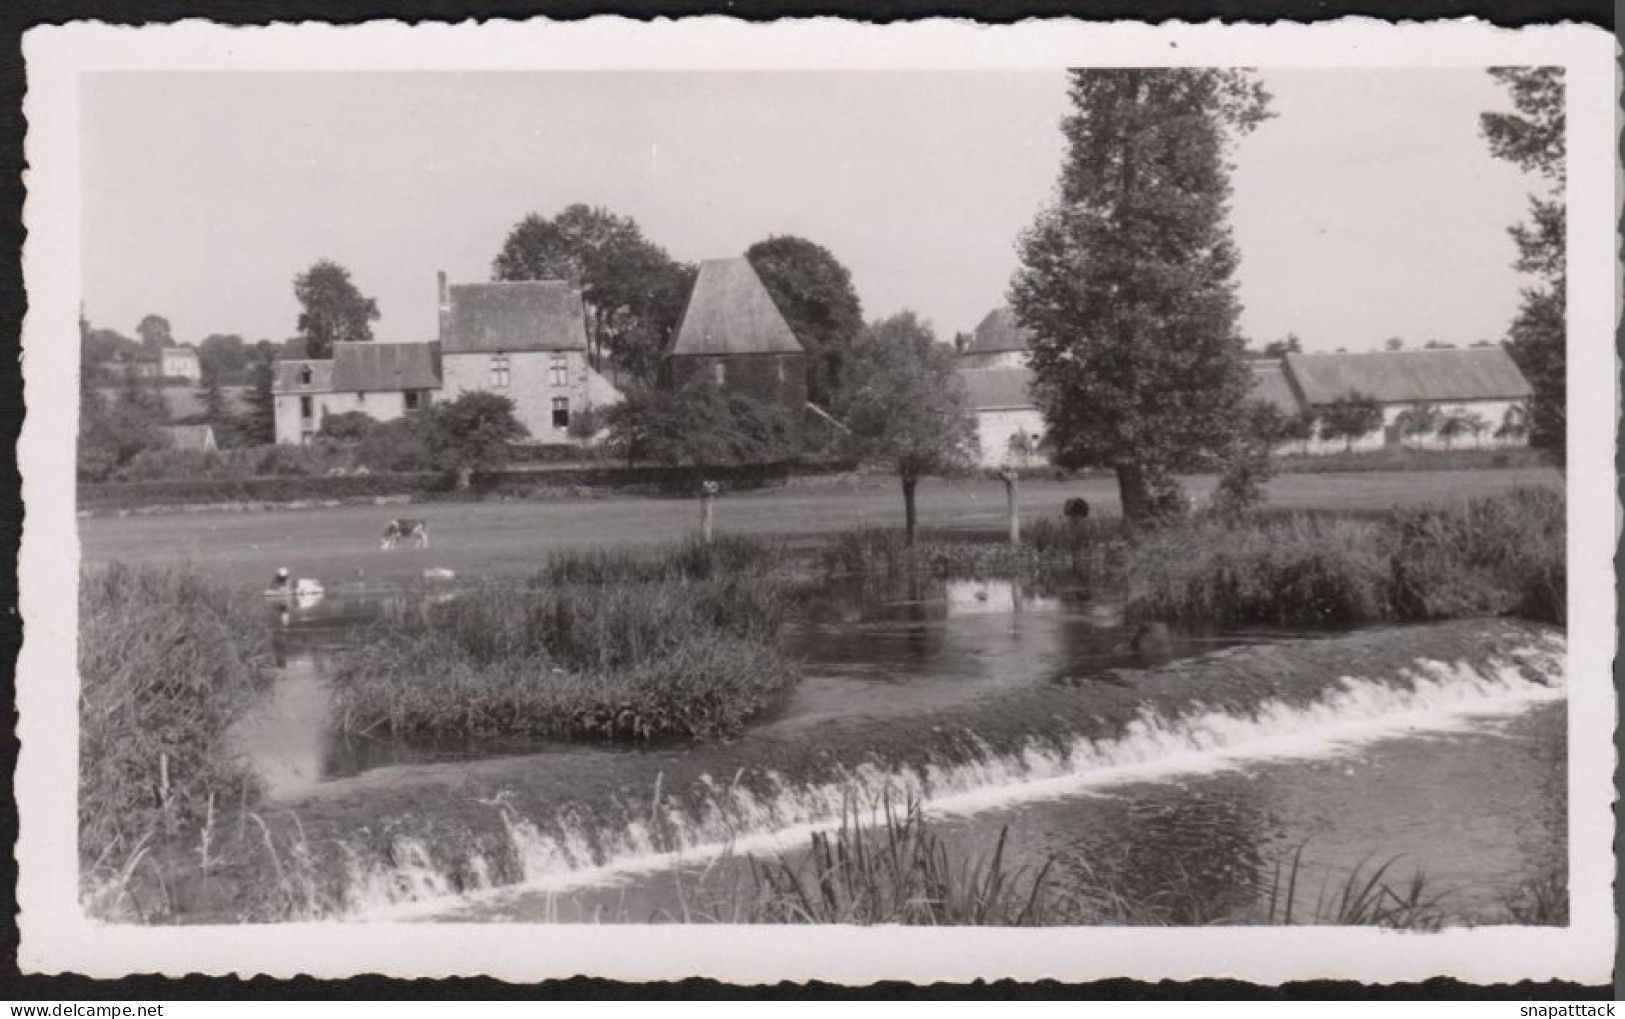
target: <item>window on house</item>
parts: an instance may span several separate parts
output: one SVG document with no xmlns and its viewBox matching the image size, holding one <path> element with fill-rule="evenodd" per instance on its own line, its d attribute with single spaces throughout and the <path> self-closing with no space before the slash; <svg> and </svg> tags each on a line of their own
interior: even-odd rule
<svg viewBox="0 0 1625 1019">
<path fill-rule="evenodd" d="M 300 415 L 302 419 L 307 420 L 311 419 L 314 413 L 313 400 L 310 396 L 302 396 L 300 399 Z"/>
<path fill-rule="evenodd" d="M 552 401 L 552 427 L 557 428 L 567 428 L 569 424 L 569 401 L 567 397 L 554 397 Z"/>
<path fill-rule="evenodd" d="M 567 356 L 561 353 L 552 355 L 550 362 L 550 384 L 555 387 L 563 387 L 568 385 L 568 375 Z"/>
<path fill-rule="evenodd" d="M 357 396 L 357 403 L 365 403 L 366 399 L 366 391 L 358 391 Z"/>
<path fill-rule="evenodd" d="M 490 366 L 491 383 L 493 388 L 508 388 L 510 384 L 510 358 L 504 354 L 496 354 L 492 359 Z"/>
<path fill-rule="evenodd" d="M 305 366 L 300 369 L 298 377 L 299 384 L 304 385 L 308 385 L 312 384 L 313 378 L 313 371 L 309 366 Z"/>
<path fill-rule="evenodd" d="M 726 366 L 725 362 L 719 360 L 713 363 L 713 374 L 715 383 L 719 386 L 726 385 Z"/>
<path fill-rule="evenodd" d="M 407 390 L 404 395 L 404 409 L 408 411 L 420 410 L 422 391 L 412 390 Z"/>
</svg>

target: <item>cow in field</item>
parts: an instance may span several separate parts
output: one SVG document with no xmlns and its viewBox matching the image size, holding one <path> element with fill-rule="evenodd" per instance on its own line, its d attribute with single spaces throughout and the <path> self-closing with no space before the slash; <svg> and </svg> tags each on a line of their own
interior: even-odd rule
<svg viewBox="0 0 1625 1019">
<path fill-rule="evenodd" d="M 427 549 L 429 545 L 429 531 L 427 521 L 421 519 L 397 518 L 389 521 L 384 529 L 381 541 L 381 550 L 393 550 L 402 543 L 408 541 L 414 542 L 418 548 Z"/>
</svg>

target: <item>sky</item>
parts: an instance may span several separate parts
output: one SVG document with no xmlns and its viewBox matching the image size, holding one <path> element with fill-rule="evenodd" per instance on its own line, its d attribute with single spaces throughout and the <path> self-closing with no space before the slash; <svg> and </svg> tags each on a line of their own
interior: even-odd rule
<svg viewBox="0 0 1625 1019">
<path fill-rule="evenodd" d="M 1052 196 L 1063 156 L 1063 72 L 844 72 L 102 73 L 82 79 L 82 225 L 84 308 L 92 324 L 130 334 L 147 312 L 168 317 L 178 341 L 195 343 L 213 332 L 279 340 L 297 332 L 292 278 L 322 257 L 342 263 L 383 312 L 374 336 L 395 342 L 435 338 L 437 269 L 456 282 L 483 281 L 509 229 L 530 211 L 548 215 L 579 201 L 634 217 L 648 237 L 682 260 L 735 256 L 770 234 L 800 234 L 829 248 L 848 268 L 870 319 L 911 308 L 932 321 L 943 338 L 973 326 L 1005 297 L 1020 233 Z M 1508 226 L 1522 218 L 1537 180 L 1490 156 L 1477 130 L 1479 112 L 1509 107 L 1504 92 L 1480 70 L 1315 70 L 1261 71 L 1277 115 L 1236 146 L 1232 221 L 1240 255 L 1241 329 L 1255 345 L 1295 332 L 1308 350 L 1370 349 L 1397 335 L 1415 347 L 1430 339 L 1461 344 L 1501 337 L 1520 300 Z"/>
</svg>

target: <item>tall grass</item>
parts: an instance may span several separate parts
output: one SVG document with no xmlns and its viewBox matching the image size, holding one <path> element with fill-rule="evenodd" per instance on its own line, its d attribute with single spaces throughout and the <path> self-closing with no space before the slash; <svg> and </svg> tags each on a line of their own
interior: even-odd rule
<svg viewBox="0 0 1625 1019">
<path fill-rule="evenodd" d="M 950 576 L 1062 574 L 1084 581 L 1109 576 L 1120 559 L 1124 532 L 1120 519 L 1110 518 L 1079 521 L 1036 520 L 1026 525 L 1023 543 L 1013 546 L 1004 540 L 934 532 L 922 532 L 911 547 L 902 529 L 865 528 L 836 533 L 819 548 L 816 563 L 827 576 L 866 573 L 903 574 L 913 572 Z"/>
<path fill-rule="evenodd" d="M 651 739 L 666 737 L 716 738 L 735 734 L 745 721 L 775 703 L 798 679 L 797 669 L 777 650 L 775 637 L 785 618 L 785 600 L 779 585 L 763 577 L 731 576 L 713 580 L 604 584 L 564 584 L 525 590 L 489 586 L 426 608 L 417 616 L 382 624 L 367 644 L 340 657 L 333 679 L 334 714 L 341 731 L 406 737 L 467 739 L 501 735 Z"/>
<path fill-rule="evenodd" d="M 146 841 L 202 822 L 212 810 L 251 799 L 257 787 L 248 767 L 228 748 L 228 732 L 274 675 L 274 656 L 265 608 L 257 598 L 237 594 L 188 570 L 116 565 L 81 571 L 79 597 L 80 750 L 79 813 L 81 850 L 89 861 L 127 857 Z"/>
<path fill-rule="evenodd" d="M 1129 615 L 1203 626 L 1258 624 L 1332 626 L 1384 621 L 1418 621 L 1479 615 L 1515 614 L 1561 625 L 1566 619 L 1566 558 L 1563 495 L 1550 490 L 1528 488 L 1451 506 L 1398 510 L 1382 516 L 1356 519 L 1307 514 L 1255 518 L 1238 524 L 1206 519 L 1148 534 L 1128 550 Z"/>
<path fill-rule="evenodd" d="M 677 545 L 642 552 L 616 548 L 599 548 L 555 553 L 532 579 L 532 585 L 633 583 L 682 580 L 709 580 L 727 576 L 766 576 L 785 565 L 787 553 L 780 547 L 765 540 L 747 535 L 718 534 L 709 543 L 694 535 Z"/>
</svg>

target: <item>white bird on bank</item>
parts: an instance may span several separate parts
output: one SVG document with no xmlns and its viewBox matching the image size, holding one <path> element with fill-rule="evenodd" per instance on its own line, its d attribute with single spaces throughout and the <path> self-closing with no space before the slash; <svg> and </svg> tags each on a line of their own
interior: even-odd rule
<svg viewBox="0 0 1625 1019">
<path fill-rule="evenodd" d="M 284 567 L 277 570 L 269 587 L 266 592 L 267 596 L 293 596 L 297 598 L 319 597 L 325 591 L 319 581 L 308 578 L 293 579 Z"/>
</svg>

